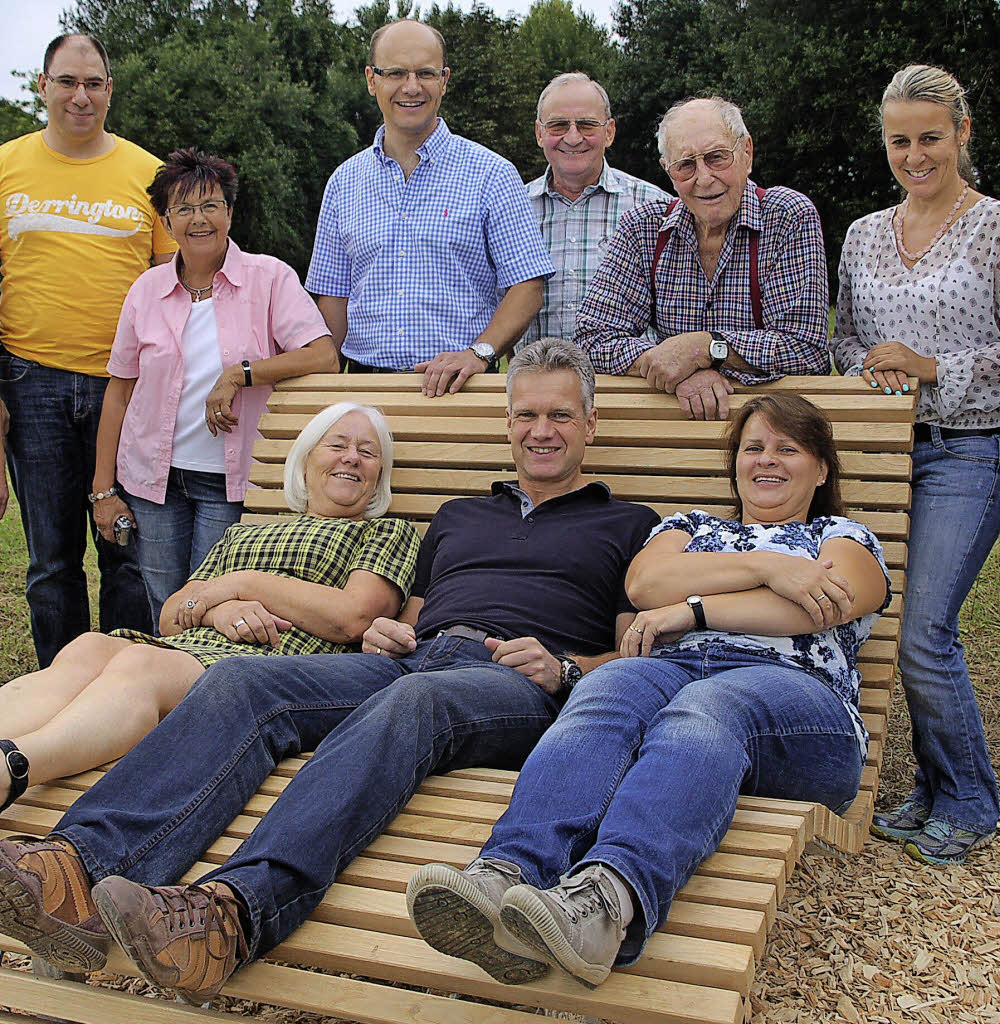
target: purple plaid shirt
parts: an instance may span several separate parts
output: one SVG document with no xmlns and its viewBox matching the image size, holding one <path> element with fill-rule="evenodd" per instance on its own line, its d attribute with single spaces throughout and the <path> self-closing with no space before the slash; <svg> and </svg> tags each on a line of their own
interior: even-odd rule
<svg viewBox="0 0 1000 1024">
<path fill-rule="evenodd" d="M 700 264 L 692 214 L 681 201 L 667 217 L 668 202 L 643 202 L 624 215 L 577 314 L 575 340 L 588 354 L 597 372 L 625 375 L 640 354 L 653 346 L 643 335 L 651 321 L 650 267 L 660 227 L 673 228 L 657 267 L 655 330 L 661 340 L 684 332 L 719 331 L 732 349 L 760 372 L 747 374 L 726 368 L 723 372 L 747 384 L 775 379 L 785 374 L 828 374 L 831 366 L 827 343 L 829 306 L 825 252 L 818 213 L 808 197 L 785 187 L 772 187 L 759 201 L 753 181 L 748 181 L 740 207 L 729 224 L 713 280 L 709 282 Z M 750 228 L 759 230 L 758 273 L 762 299 L 763 329 L 755 328 L 750 291 Z"/>
</svg>

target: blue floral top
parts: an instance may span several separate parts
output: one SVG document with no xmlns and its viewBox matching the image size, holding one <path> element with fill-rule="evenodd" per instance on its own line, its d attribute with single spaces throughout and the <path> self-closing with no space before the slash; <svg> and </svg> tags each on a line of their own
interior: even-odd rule
<svg viewBox="0 0 1000 1024">
<path fill-rule="evenodd" d="M 788 664 L 819 678 L 837 694 L 854 722 L 863 756 L 867 753 L 868 736 L 859 711 L 860 672 L 857 667 L 858 650 L 869 637 L 873 625 L 890 600 L 890 583 L 880 543 L 868 528 L 850 519 L 836 516 L 815 518 L 811 523 L 794 522 L 774 525 L 747 525 L 696 510 L 689 513 L 670 516 L 654 529 L 649 539 L 665 530 L 682 530 L 692 536 L 684 550 L 695 552 L 744 552 L 764 550 L 816 559 L 823 542 L 836 537 L 847 537 L 862 545 L 875 556 L 886 578 L 886 599 L 878 611 L 827 630 L 787 637 L 754 635 L 713 630 L 691 631 L 674 643 L 653 648 L 652 656 L 663 655 L 674 649 L 694 649 L 720 643 Z"/>
</svg>

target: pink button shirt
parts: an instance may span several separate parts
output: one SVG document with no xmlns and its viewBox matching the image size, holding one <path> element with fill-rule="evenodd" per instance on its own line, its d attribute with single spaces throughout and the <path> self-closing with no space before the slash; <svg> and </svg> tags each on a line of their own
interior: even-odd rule
<svg viewBox="0 0 1000 1024">
<path fill-rule="evenodd" d="M 193 302 L 179 281 L 175 260 L 147 270 L 134 282 L 125 299 L 107 369 L 112 376 L 137 380 L 123 422 L 117 458 L 118 480 L 129 492 L 160 504 L 164 501 L 171 460 L 174 429 L 184 372 L 181 338 Z M 221 361 L 224 369 L 245 359 L 252 362 L 302 347 L 329 332 L 322 315 L 290 266 L 271 256 L 243 253 L 231 238 L 224 263 L 214 278 L 213 296 Z M 242 501 L 246 493 L 253 443 L 259 435 L 257 427 L 272 387 L 261 385 L 239 390 L 232 406 L 240 422 L 225 438 L 227 500 Z"/>
</svg>

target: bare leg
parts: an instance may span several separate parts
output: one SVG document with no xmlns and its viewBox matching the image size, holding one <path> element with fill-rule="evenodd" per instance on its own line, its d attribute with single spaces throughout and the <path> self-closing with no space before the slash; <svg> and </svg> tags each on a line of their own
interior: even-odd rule
<svg viewBox="0 0 1000 1024">
<path fill-rule="evenodd" d="M 130 644 L 109 660 L 105 669 L 50 721 L 34 731 L 12 738 L 30 762 L 29 784 L 34 785 L 90 769 L 124 754 L 157 725 L 159 721 L 177 705 L 204 669 L 200 662 L 185 652 L 142 644 Z M 9 791 L 9 779 L 0 777 L 0 800 Z"/>
</svg>

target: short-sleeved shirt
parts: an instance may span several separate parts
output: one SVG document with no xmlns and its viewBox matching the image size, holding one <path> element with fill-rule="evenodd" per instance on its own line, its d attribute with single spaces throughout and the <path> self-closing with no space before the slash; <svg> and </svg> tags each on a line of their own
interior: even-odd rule
<svg viewBox="0 0 1000 1024">
<path fill-rule="evenodd" d="M 729 223 L 712 280 L 707 279 L 700 260 L 693 215 L 682 201 L 672 206 L 659 200 L 639 205 L 625 215 L 588 290 L 577 318 L 575 340 L 589 355 L 597 371 L 622 375 L 653 342 L 643 336 L 652 323 L 660 340 L 686 332 L 714 331 L 722 334 L 730 348 L 759 370 L 758 374 L 726 369 L 722 372 L 747 384 L 774 379 L 784 374 L 829 374 L 830 362 L 827 341 L 829 315 L 827 269 L 819 215 L 808 197 L 785 187 L 770 187 L 760 200 L 754 182 L 748 181 L 739 207 Z M 763 327 L 755 325 L 750 283 L 751 236 L 758 232 L 758 269 Z M 656 268 L 655 312 L 650 277 L 657 240 L 662 230 L 671 231 Z"/>
<path fill-rule="evenodd" d="M 631 559 L 638 553 L 659 517 L 646 506 L 614 499 L 604 484 L 594 482 L 535 506 L 512 483 L 494 483 L 492 496 L 456 499 L 445 503 L 434 517 L 421 545 L 412 596 L 425 598 L 416 626 L 417 639 L 424 640 L 451 626 L 463 623 L 504 639 L 533 636 L 552 654 L 595 655 L 616 648 L 615 626 L 617 614 L 634 610 L 624 591 L 624 577 Z"/>
<path fill-rule="evenodd" d="M 113 136 L 113 149 L 99 156 L 81 160 L 65 156 L 48 147 L 40 130 L 0 145 L 0 271 L 4 280 L 0 289 L 0 341 L 13 355 L 51 367 L 104 377 L 119 312 L 129 287 L 148 266 L 152 255 L 173 252 L 176 247 L 156 215 L 146 191 L 161 161 L 132 143 Z"/>
<path fill-rule="evenodd" d="M 412 524 L 391 517 L 360 521 L 304 515 L 283 522 L 254 525 L 237 524 L 230 526 L 189 579 L 208 580 L 227 573 L 251 569 L 333 587 L 343 587 L 351 573 L 361 569 L 382 576 L 397 587 L 405 600 L 412 584 L 420 539 Z M 289 630 L 280 633 L 278 646 L 235 643 L 213 627 L 196 627 L 168 637 L 157 638 L 133 630 L 115 630 L 112 635 L 137 642 L 185 651 L 207 666 L 226 657 L 252 655 L 284 655 L 335 654 L 359 649 L 357 645 L 347 645 L 316 637 L 293 625 Z"/>
<path fill-rule="evenodd" d="M 922 385 L 915 416 L 919 422 L 960 429 L 1000 427 L 1000 200 L 984 197 L 965 212 L 913 268 L 907 268 L 897 250 L 892 221 L 896 207 L 873 213 L 853 223 L 847 233 L 840 260 L 836 324 L 831 347 L 838 370 L 849 375 L 858 373 L 868 350 L 881 342 L 900 341 L 921 355 L 936 357 L 937 385 Z"/>
<path fill-rule="evenodd" d="M 137 380 L 122 425 L 117 464 L 117 478 L 129 493 L 162 504 L 166 492 L 177 413 L 184 377 L 183 353 L 179 341 L 192 310 L 191 296 L 179 281 L 176 260 L 149 269 L 133 284 L 125 300 L 107 369 L 113 376 Z M 225 259 L 213 282 L 213 301 L 222 367 L 270 358 L 280 352 L 296 350 L 329 333 L 323 317 L 291 267 L 272 256 L 244 253 L 231 238 Z M 232 407 L 240 422 L 224 437 L 227 500 L 240 501 L 245 497 L 254 441 L 259 437 L 257 426 L 273 387 L 268 384 L 239 389 Z"/>
<path fill-rule="evenodd" d="M 605 160 L 599 180 L 586 188 L 578 198 L 571 200 L 553 188 L 551 167 L 541 176 L 528 183 L 526 190 L 545 242 L 556 268 L 556 274 L 546 282 L 542 308 L 527 330 L 518 348 L 543 337 L 573 338 L 575 322 L 587 288 L 605 254 L 622 216 L 638 204 L 647 201 L 669 199 L 665 192 L 655 185 L 609 166 Z"/>
<path fill-rule="evenodd" d="M 406 179 L 399 164 L 383 151 L 384 126 L 379 128 L 373 146 L 342 163 L 329 179 L 321 207 L 306 288 L 317 295 L 347 297 L 347 329 L 342 355 L 368 365 L 405 370 L 444 351 L 458 351 L 470 346 L 489 324 L 506 288 L 555 272 L 514 165 L 487 148 L 453 134 L 440 118 L 436 128 L 418 149 L 419 163 Z"/>
<path fill-rule="evenodd" d="M 874 623 L 891 599 L 889 578 L 880 543 L 868 528 L 848 518 L 836 516 L 818 517 L 809 523 L 761 524 L 748 525 L 695 510 L 690 513 L 668 516 L 651 534 L 650 539 L 663 531 L 680 530 L 692 536 L 684 550 L 690 552 L 728 552 L 771 551 L 816 560 L 825 541 L 839 537 L 849 538 L 869 550 L 879 563 L 886 580 L 886 598 L 878 611 L 823 631 L 784 637 L 743 634 L 709 629 L 690 631 L 675 643 L 656 648 L 652 652 L 691 648 L 696 649 L 719 643 L 775 660 L 813 675 L 830 687 L 845 706 L 855 726 L 863 757 L 867 751 L 867 734 L 859 709 L 860 672 L 857 667 L 858 650 L 870 635 Z"/>
</svg>

